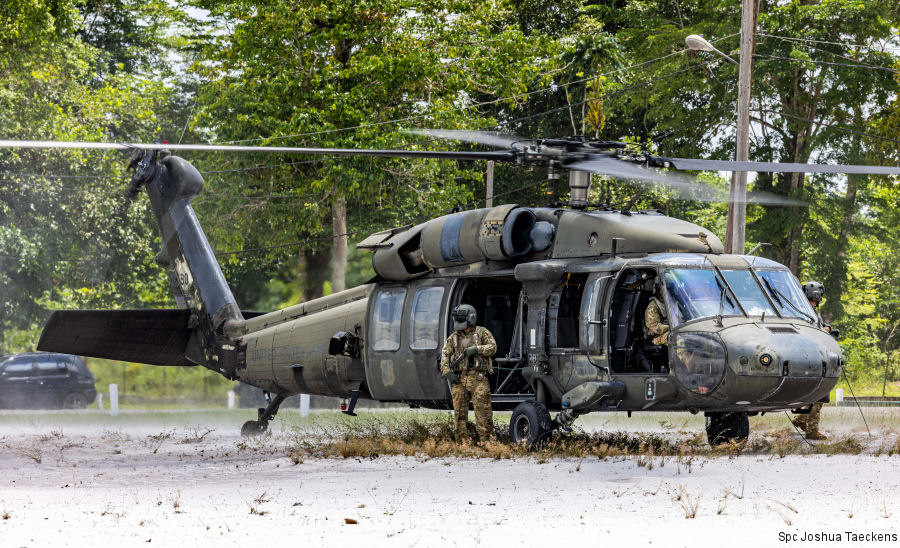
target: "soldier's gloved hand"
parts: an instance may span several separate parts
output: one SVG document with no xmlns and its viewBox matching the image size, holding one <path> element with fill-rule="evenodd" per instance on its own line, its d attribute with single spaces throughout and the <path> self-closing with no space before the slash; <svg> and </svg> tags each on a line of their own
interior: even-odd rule
<svg viewBox="0 0 900 548">
<path fill-rule="evenodd" d="M 478 354 L 478 349 L 475 345 L 467 347 L 464 351 L 464 355 L 465 353 L 466 357 L 470 357 L 474 356 Z"/>
<path fill-rule="evenodd" d="M 454 385 L 459 384 L 460 380 L 459 381 L 459 376 L 454 372 L 450 371 L 450 372 L 444 374 L 443 376 L 450 384 Z"/>
</svg>

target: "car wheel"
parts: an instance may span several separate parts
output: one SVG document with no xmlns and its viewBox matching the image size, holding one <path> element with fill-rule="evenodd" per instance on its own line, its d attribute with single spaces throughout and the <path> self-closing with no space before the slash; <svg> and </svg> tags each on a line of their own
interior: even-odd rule
<svg viewBox="0 0 900 548">
<path fill-rule="evenodd" d="M 84 394 L 75 392 L 67 394 L 62 401 L 62 408 L 67 409 L 82 409 L 86 408 L 87 403 L 87 399 Z"/>
<path fill-rule="evenodd" d="M 520 403 L 515 409 L 511 417 L 509 431 L 511 443 L 521 443 L 533 448 L 546 441 L 552 432 L 552 423 L 549 411 L 544 404 L 531 401 Z"/>
</svg>

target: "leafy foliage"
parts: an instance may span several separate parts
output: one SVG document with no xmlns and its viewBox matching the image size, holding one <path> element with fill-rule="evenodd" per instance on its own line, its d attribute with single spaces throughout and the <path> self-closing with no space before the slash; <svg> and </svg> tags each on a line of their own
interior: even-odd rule
<svg viewBox="0 0 900 548">
<path fill-rule="evenodd" d="M 628 141 L 669 156 L 732 157 L 737 68 L 714 54 L 684 51 L 687 34 L 703 34 L 729 55 L 737 54 L 740 6 L 732 0 L 636 0 L 596 1 L 494 0 L 474 4 L 450 0 L 364 0 L 342 3 L 313 0 L 150 0 L 10 0 L 0 4 L 0 136 L 11 139 L 148 141 L 154 139 L 341 147 L 433 149 L 460 146 L 406 133 L 413 128 L 496 129 L 529 137 L 579 135 Z M 199 153 L 189 157 L 206 176 L 206 189 L 194 205 L 216 251 L 242 309 L 269 310 L 329 291 L 328 263 L 333 245 L 343 237 L 355 242 L 374 230 L 421 221 L 455 208 L 479 206 L 484 192 L 482 163 Z M 172 306 L 165 277 L 153 260 L 159 245 L 146 200 L 123 201 L 125 159 L 118 154 L 76 150 L 61 152 L 2 151 L 0 160 L 0 352 L 32 349 L 49 309 Z M 751 159 L 896 164 L 900 159 L 899 10 L 894 0 L 762 1 L 754 62 Z M 852 380 L 866 382 L 897 370 L 900 317 L 898 267 L 900 194 L 895 178 L 759 175 L 754 187 L 810 202 L 810 208 L 748 207 L 748 246 L 769 240 L 774 258 L 789 265 L 801 279 L 818 279 L 828 286 L 822 314 L 840 330 Z M 725 206 L 680 200 L 664 189 L 644 189 L 595 177 L 592 201 L 618 207 L 657 208 L 724 235 Z M 538 205 L 564 199 L 559 188 L 546 195 L 545 173 L 514 166 L 496 166 L 496 200 Z M 368 254 L 350 252 L 346 280 L 351 287 L 371 277 Z M 336 203 L 347 200 L 346 234 L 335 234 Z M 148 387 L 160 381 L 149 371 L 132 373 Z M 728 182 L 708 173 L 699 178 L 724 190 Z M 104 378 L 115 378 L 118 365 L 98 364 Z"/>
</svg>

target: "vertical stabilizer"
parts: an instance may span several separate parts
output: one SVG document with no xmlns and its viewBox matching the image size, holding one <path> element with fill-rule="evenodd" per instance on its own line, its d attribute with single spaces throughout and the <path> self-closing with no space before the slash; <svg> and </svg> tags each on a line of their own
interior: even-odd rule
<svg viewBox="0 0 900 548">
<path fill-rule="evenodd" d="M 135 168 L 130 195 L 136 195 L 140 186 L 145 186 L 160 230 L 162 249 L 157 257 L 157 262 L 166 269 L 179 307 L 189 309 L 191 313 L 190 327 L 195 328 L 192 344 L 188 346 L 187 359 L 234 378 L 234 340 L 245 331 L 245 322 L 194 211 L 189 202 L 203 190 L 203 178 L 197 169 L 185 160 L 162 151 L 157 155 L 156 151 L 142 151 Z"/>
</svg>

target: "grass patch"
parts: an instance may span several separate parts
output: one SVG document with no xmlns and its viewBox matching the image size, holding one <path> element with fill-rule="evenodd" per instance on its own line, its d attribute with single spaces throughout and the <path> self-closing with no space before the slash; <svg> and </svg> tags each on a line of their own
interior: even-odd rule
<svg viewBox="0 0 900 548">
<path fill-rule="evenodd" d="M 287 437 L 285 452 L 294 464 L 301 464 L 308 458 L 343 458 L 372 459 L 388 455 L 422 458 L 452 457 L 497 459 L 530 458 L 543 462 L 559 458 L 583 459 L 587 458 L 634 457 L 637 465 L 651 469 L 654 465 L 664 466 L 667 458 L 674 457 L 677 464 L 689 470 L 694 457 L 714 458 L 744 455 L 762 455 L 777 456 L 821 454 L 827 455 L 864 453 L 871 446 L 871 454 L 890 454 L 897 443 L 892 432 L 881 444 L 868 442 L 857 434 L 836 435 L 824 442 L 810 443 L 800 437 L 791 429 L 784 428 L 755 435 L 747 442 L 709 447 L 703 432 L 645 432 L 611 431 L 587 432 L 575 427 L 570 434 L 555 434 L 545 445 L 532 449 L 510 443 L 507 425 L 502 416 L 494 421 L 494 440 L 481 444 L 457 443 L 453 435 L 453 418 L 447 414 L 409 414 L 399 413 L 324 420 L 304 427 L 295 427 Z M 470 423 L 470 436 L 475 437 L 474 425 Z"/>
</svg>

